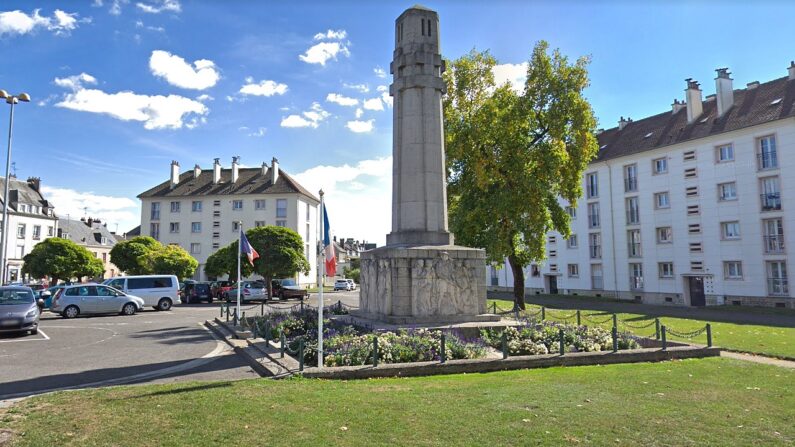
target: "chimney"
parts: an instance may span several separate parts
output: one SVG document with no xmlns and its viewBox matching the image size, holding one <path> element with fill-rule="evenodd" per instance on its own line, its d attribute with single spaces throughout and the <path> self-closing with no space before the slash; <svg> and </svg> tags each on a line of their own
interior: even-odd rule
<svg viewBox="0 0 795 447">
<path fill-rule="evenodd" d="M 27 180 L 28 185 L 34 190 L 38 192 L 40 188 L 40 178 L 38 177 L 29 177 Z"/>
<path fill-rule="evenodd" d="M 696 120 L 703 113 L 702 104 L 702 92 L 700 89 L 699 83 L 691 78 L 686 78 L 687 83 L 686 96 L 687 118 L 688 124 Z"/>
<path fill-rule="evenodd" d="M 788 79 L 791 80 L 795 80 L 795 61 L 791 61 L 791 63 L 789 67 L 788 68 Z"/>
<path fill-rule="evenodd" d="M 749 90 L 757 88 L 760 84 L 759 81 L 752 81 L 754 82 L 747 83 L 747 89 Z"/>
<path fill-rule="evenodd" d="M 715 79 L 716 83 L 716 89 L 717 109 L 718 117 L 722 116 L 732 107 L 734 99 L 733 92 L 733 83 L 727 68 L 716 69 L 717 75 Z"/>
<path fill-rule="evenodd" d="M 264 161 L 262 164 L 261 170 L 261 174 L 264 176 L 268 175 L 267 174 L 268 167 Z"/>
<path fill-rule="evenodd" d="M 279 175 L 279 168 L 278 161 L 275 157 L 272 159 L 271 172 L 271 185 L 275 185 L 278 179 Z"/>
<path fill-rule="evenodd" d="M 194 169 L 194 179 L 198 178 L 199 177 L 201 173 L 201 169 L 199 165 L 197 164 L 195 164 Z"/>
<path fill-rule="evenodd" d="M 624 128 L 631 120 L 628 118 L 625 120 L 623 116 L 619 119 L 618 126 L 619 130 L 623 130 Z"/>
<path fill-rule="evenodd" d="M 686 105 L 684 101 L 681 102 L 677 100 L 679 99 L 675 99 L 672 105 L 672 114 L 675 114 L 682 109 L 686 107 Z"/>
<path fill-rule="evenodd" d="M 171 189 L 175 188 L 178 185 L 179 181 L 179 177 L 180 173 L 179 164 L 176 160 L 172 160 L 171 165 L 171 172 L 170 185 Z"/>
<path fill-rule="evenodd" d="M 234 156 L 232 159 L 232 177 L 231 179 L 232 183 L 236 183 L 238 179 L 239 175 L 239 156 Z"/>
<path fill-rule="evenodd" d="M 215 158 L 214 160 L 213 169 L 213 184 L 217 184 L 220 183 L 221 175 L 221 167 L 219 158 Z"/>
</svg>

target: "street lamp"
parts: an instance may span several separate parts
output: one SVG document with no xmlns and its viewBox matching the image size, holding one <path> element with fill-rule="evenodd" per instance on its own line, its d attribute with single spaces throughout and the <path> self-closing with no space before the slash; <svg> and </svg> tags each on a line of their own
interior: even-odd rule
<svg viewBox="0 0 795 447">
<path fill-rule="evenodd" d="M 8 136 L 7 159 L 5 173 L 5 180 L 3 200 L 2 237 L 2 243 L 0 243 L 0 273 L 2 276 L 0 279 L 0 285 L 5 285 L 7 277 L 6 267 L 8 231 L 8 202 L 10 178 L 9 179 L 11 158 L 12 136 L 14 105 L 20 101 L 25 102 L 30 102 L 30 96 L 26 93 L 21 93 L 17 95 L 10 95 L 4 90 L 0 90 L 0 98 L 5 99 L 7 103 L 11 105 Z"/>
</svg>

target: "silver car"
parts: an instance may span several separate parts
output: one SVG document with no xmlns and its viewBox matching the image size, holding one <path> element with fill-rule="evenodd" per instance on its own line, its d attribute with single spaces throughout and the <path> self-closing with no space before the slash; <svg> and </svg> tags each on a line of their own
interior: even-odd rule
<svg viewBox="0 0 795 447">
<path fill-rule="evenodd" d="M 40 315 L 40 310 L 32 289 L 27 287 L 9 286 L 4 287 L 0 287 L 0 333 L 9 333 L 28 332 L 31 334 L 37 334 Z"/>
<path fill-rule="evenodd" d="M 82 314 L 104 314 L 115 313 L 125 315 L 132 315 L 143 309 L 144 300 L 138 297 L 130 295 L 108 286 L 97 284 L 82 284 L 78 285 L 67 286 L 57 292 L 52 301 L 50 311 L 61 315 L 65 318 L 74 318 Z"/>
<path fill-rule="evenodd" d="M 240 292 L 241 302 L 252 301 L 262 301 L 267 300 L 267 290 L 262 283 L 255 281 L 242 281 L 244 282 L 233 285 L 231 289 L 225 292 L 225 298 L 227 302 L 233 302 L 237 300 L 238 287 L 242 285 Z"/>
</svg>

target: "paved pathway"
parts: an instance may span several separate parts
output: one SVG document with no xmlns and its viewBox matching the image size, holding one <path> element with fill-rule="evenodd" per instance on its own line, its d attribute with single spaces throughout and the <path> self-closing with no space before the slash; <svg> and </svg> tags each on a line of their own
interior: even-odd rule
<svg viewBox="0 0 795 447">
<path fill-rule="evenodd" d="M 795 369 L 795 361 L 784 360 L 768 357 L 749 354 L 723 351 L 721 353 L 721 357 L 729 358 L 757 363 L 771 365 L 788 368 Z"/>
</svg>

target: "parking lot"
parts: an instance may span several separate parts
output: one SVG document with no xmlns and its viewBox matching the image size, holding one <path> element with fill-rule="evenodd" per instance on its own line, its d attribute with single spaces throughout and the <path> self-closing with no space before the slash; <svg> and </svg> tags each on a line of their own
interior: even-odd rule
<svg viewBox="0 0 795 447">
<path fill-rule="evenodd" d="M 207 304 L 180 305 L 167 312 L 145 310 L 133 316 L 116 315 L 83 317 L 68 320 L 46 311 L 42 315 L 39 334 L 22 336 L 0 335 L 0 400 L 15 398 L 54 390 L 136 383 L 166 382 L 188 380 L 230 380 L 259 377 L 226 344 L 218 340 L 201 323 L 219 315 L 219 303 Z M 327 305 L 339 301 L 351 305 L 358 305 L 358 291 L 327 293 L 324 301 Z M 245 305 L 251 315 L 260 309 L 252 303 Z M 306 303 L 316 305 L 317 295 L 313 294 Z M 287 307 L 296 303 L 293 299 L 281 305 Z"/>
</svg>

